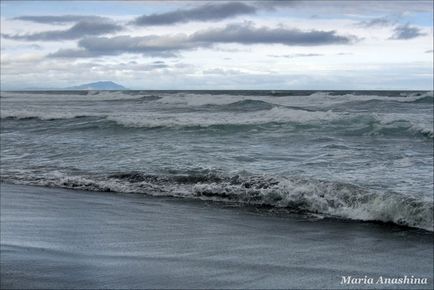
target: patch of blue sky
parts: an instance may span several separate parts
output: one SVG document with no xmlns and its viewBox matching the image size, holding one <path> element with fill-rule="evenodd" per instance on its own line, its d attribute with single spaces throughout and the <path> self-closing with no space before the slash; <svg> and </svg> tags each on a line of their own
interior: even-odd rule
<svg viewBox="0 0 434 290">
<path fill-rule="evenodd" d="M 401 18 L 400 22 L 404 23 L 408 23 L 420 26 L 432 27 L 433 25 L 433 13 L 432 11 L 430 12 L 421 12 L 408 15 L 405 16 Z"/>
<path fill-rule="evenodd" d="M 125 16 L 130 15 L 139 16 L 144 14 L 163 13 L 183 6 L 181 5 L 168 5 L 164 3 L 150 2 L 120 1 L 1 1 L 1 13 L 2 17 L 11 18 L 24 15 L 61 15 L 72 14 L 89 15 L 112 16 Z"/>
</svg>

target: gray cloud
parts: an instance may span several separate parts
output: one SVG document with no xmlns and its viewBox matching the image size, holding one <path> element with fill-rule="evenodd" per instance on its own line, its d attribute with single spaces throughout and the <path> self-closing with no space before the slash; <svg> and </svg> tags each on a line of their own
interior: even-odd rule
<svg viewBox="0 0 434 290">
<path fill-rule="evenodd" d="M 186 35 L 162 36 L 153 35 L 141 37 L 124 36 L 109 37 L 89 37 L 82 39 L 78 42 L 79 49 L 62 49 L 49 55 L 52 57 L 72 57 L 76 58 L 85 57 L 95 57 L 105 55 L 118 55 L 124 53 L 141 53 L 155 56 L 168 57 L 175 56 L 175 52 L 182 49 L 194 48 L 194 44 L 188 42 L 188 38 Z"/>
<path fill-rule="evenodd" d="M 41 16 L 33 16 L 27 15 L 25 16 L 21 16 L 13 18 L 15 20 L 27 21 L 32 22 L 46 24 L 59 24 L 72 23 L 82 21 L 94 21 L 97 19 L 106 19 L 108 18 L 98 16 L 82 15 L 65 15 L 53 16 L 49 15 Z"/>
<path fill-rule="evenodd" d="M 155 25 L 165 25 L 195 21 L 216 21 L 240 15 L 253 14 L 256 12 L 256 8 L 247 4 L 238 2 L 231 2 L 227 3 L 211 3 L 199 6 L 199 7 L 188 9 L 178 9 L 176 11 L 158 14 L 146 15 L 141 16 L 135 19 L 132 23 L 138 25 L 154 26 Z"/>
<path fill-rule="evenodd" d="M 50 55 L 56 57 L 91 57 L 103 55 L 118 55 L 124 53 L 137 53 L 166 56 L 173 56 L 178 50 L 192 49 L 203 47 L 210 47 L 216 44 L 233 43 L 248 45 L 253 44 L 281 44 L 286 45 L 309 46 L 340 44 L 348 44 L 358 38 L 351 36 L 343 36 L 337 35 L 335 31 L 321 31 L 315 30 L 307 31 L 303 31 L 295 29 L 261 27 L 257 28 L 248 22 L 243 24 L 232 24 L 220 29 L 210 29 L 194 33 L 190 35 L 182 34 L 164 36 L 152 35 L 140 37 L 123 36 L 109 37 L 90 37 L 82 39 L 78 43 L 79 49 L 75 50 L 60 50 Z"/>
<path fill-rule="evenodd" d="M 433 52 L 432 48 L 431 50 L 426 50 L 425 53 L 433 53 Z"/>
<path fill-rule="evenodd" d="M 78 45 L 93 56 L 98 55 L 118 55 L 124 53 L 138 53 L 147 54 L 155 56 L 170 57 L 175 56 L 175 52 L 182 49 L 192 49 L 196 47 L 195 43 L 189 40 L 188 36 L 184 34 L 177 34 L 179 35 L 163 36 L 153 35 L 140 37 L 120 36 L 108 38 L 109 37 L 92 37 L 83 39 L 79 41 Z"/>
<path fill-rule="evenodd" d="M 50 57 L 72 58 L 80 58 L 93 57 L 97 57 L 98 55 L 97 53 L 93 53 L 84 49 L 59 49 L 59 50 L 53 53 L 47 55 Z M 102 55 L 104 54 L 99 54 Z"/>
<path fill-rule="evenodd" d="M 77 23 L 70 28 L 65 30 L 54 30 L 29 34 L 16 35 L 2 34 L 2 37 L 8 39 L 28 41 L 48 41 L 69 40 L 78 39 L 87 36 L 100 35 L 119 31 L 123 29 L 121 26 L 116 24 L 110 20 L 97 18 L 93 20 L 83 20 Z"/>
<path fill-rule="evenodd" d="M 290 8 L 303 4 L 303 1 L 295 0 L 268 0 L 266 1 L 255 1 L 255 5 L 259 8 L 271 10 L 275 10 L 279 8 Z"/>
<path fill-rule="evenodd" d="M 375 12 L 382 13 L 395 13 L 399 14 L 413 12 L 427 12 L 432 13 L 432 1 L 397 0 L 383 1 L 368 0 L 362 1 L 347 1 L 325 0 L 318 1 L 306 0 L 271 0 L 263 1 L 259 1 L 255 2 L 255 6 L 271 10 L 284 9 L 291 9 L 295 8 L 319 15 L 327 15 L 331 13 L 336 13 L 352 15 L 356 13 L 358 14 L 371 15 Z"/>
<path fill-rule="evenodd" d="M 392 20 L 386 17 L 382 17 L 378 18 L 374 18 L 369 20 L 362 21 L 356 24 L 358 26 L 370 28 L 368 27 L 380 27 L 389 26 L 394 24 L 397 22 L 394 20 Z"/>
<path fill-rule="evenodd" d="M 223 28 L 217 29 L 211 29 L 194 33 L 191 38 L 195 41 L 209 43 L 229 43 L 252 44 L 278 44 L 291 45 L 310 46 L 336 44 L 346 44 L 351 42 L 357 38 L 353 37 L 343 36 L 337 35 L 335 31 L 318 31 L 320 30 L 302 31 L 297 29 L 279 28 L 271 28 L 263 27 L 257 28 L 248 22 L 243 24 L 231 24 Z"/>
<path fill-rule="evenodd" d="M 394 28 L 394 34 L 389 38 L 392 39 L 399 39 L 403 40 L 410 39 L 425 35 L 420 29 L 414 26 L 408 25 L 410 24 L 404 24 L 406 25 L 401 25 Z"/>
</svg>

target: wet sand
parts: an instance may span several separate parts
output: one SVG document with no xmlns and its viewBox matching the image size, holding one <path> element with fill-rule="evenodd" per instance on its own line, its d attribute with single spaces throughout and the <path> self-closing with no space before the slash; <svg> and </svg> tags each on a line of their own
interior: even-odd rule
<svg viewBox="0 0 434 290">
<path fill-rule="evenodd" d="M 1 288 L 278 288 L 343 289 L 348 288 L 417 289 L 433 287 L 433 233 L 388 225 L 330 220 L 313 220 L 295 216 L 277 216 L 265 215 L 248 209 L 232 208 L 219 204 L 163 198 L 154 198 L 141 195 L 88 192 L 2 184 L 1 189 Z M 341 285 L 342 276 L 348 275 L 355 277 L 401 277 L 405 275 L 428 278 L 428 285 Z"/>
</svg>

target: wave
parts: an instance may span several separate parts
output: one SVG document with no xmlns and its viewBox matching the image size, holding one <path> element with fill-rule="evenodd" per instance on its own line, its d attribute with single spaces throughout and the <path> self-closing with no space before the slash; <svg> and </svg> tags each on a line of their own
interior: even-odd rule
<svg viewBox="0 0 434 290">
<path fill-rule="evenodd" d="M 180 92 L 162 95 L 161 99 L 156 101 L 162 105 L 180 107 L 199 107 L 209 105 L 229 105 L 244 101 L 261 101 L 266 102 L 274 106 L 292 106 L 309 108 L 313 107 L 320 108 L 329 108 L 335 105 L 356 102 L 360 102 L 372 100 L 378 100 L 386 102 L 391 102 L 410 103 L 426 97 L 425 101 L 429 101 L 429 98 L 433 96 L 433 91 L 423 92 L 412 92 L 400 94 L 396 92 L 384 94 L 380 92 L 373 94 L 369 92 L 336 92 L 314 91 L 308 93 L 298 92 L 292 92 L 289 94 L 277 95 L 269 94 L 265 92 L 258 91 L 250 94 L 230 94 L 223 92 L 219 95 L 203 92 Z"/>
<path fill-rule="evenodd" d="M 192 112 L 170 113 L 140 112 L 132 112 L 128 114 L 124 114 L 115 112 L 109 114 L 105 113 L 63 112 L 49 112 L 25 110 L 1 110 L 1 119 L 32 119 L 47 120 L 70 119 L 88 117 L 102 117 L 128 127 L 207 127 L 215 125 L 245 125 L 275 123 L 284 123 L 293 121 L 304 122 L 308 122 L 318 120 L 330 120 L 338 116 L 334 113 L 330 111 L 326 112 L 318 111 L 307 112 L 304 110 L 276 107 L 267 110 L 263 110 L 258 112 L 247 112 L 236 114 L 229 112 L 204 112 L 196 111 Z"/>
<path fill-rule="evenodd" d="M 87 114 L 65 113 L 50 113 L 48 112 L 44 114 L 40 114 L 32 112 L 24 111 L 17 111 L 13 112 L 2 112 L 1 115 L 1 119 L 9 120 L 32 120 L 51 121 L 58 120 L 77 119 L 81 118 L 92 117 L 91 115 Z"/>
<path fill-rule="evenodd" d="M 80 175 L 73 176 L 58 172 L 42 175 L 25 175 L 9 177 L 2 176 L 2 180 L 8 182 L 94 191 L 107 191 L 187 198 L 233 203 L 241 205 L 265 207 L 285 209 L 291 212 L 322 215 L 326 217 L 331 217 L 367 221 L 377 221 L 386 222 L 433 231 L 433 201 L 393 192 L 380 192 L 352 184 L 319 180 L 307 178 L 258 175 L 250 175 L 243 173 L 227 175 L 215 170 L 196 170 L 164 175 L 146 174 L 139 172 L 118 173 L 104 176 Z"/>
<path fill-rule="evenodd" d="M 278 107 L 274 107 L 269 110 L 262 110 L 235 114 L 231 112 L 198 112 L 176 113 L 145 113 L 115 114 L 109 115 L 102 113 L 84 114 L 80 112 L 65 112 L 59 113 L 53 112 L 11 111 L 1 112 L 1 119 L 54 121 L 59 120 L 68 120 L 88 118 L 89 122 L 102 121 L 110 122 L 112 126 L 120 126 L 128 128 L 172 128 L 176 129 L 187 128 L 203 128 L 214 127 L 224 129 L 251 126 L 262 126 L 265 130 L 268 125 L 278 125 L 294 131 L 303 129 L 307 126 L 312 129 L 328 130 L 338 133 L 354 135 L 381 136 L 416 136 L 434 138 L 432 121 L 422 115 L 412 114 L 381 114 L 371 113 L 353 114 L 329 111 L 309 111 Z"/>
<path fill-rule="evenodd" d="M 0 91 L 1 99 L 8 99 L 29 101 L 29 99 L 36 100 L 58 100 L 91 101 L 120 100 L 125 100 L 151 96 L 158 97 L 158 102 L 166 104 L 184 104 L 190 106 L 200 106 L 210 104 L 227 104 L 248 99 L 254 100 L 271 101 L 277 104 L 289 105 L 301 102 L 305 104 L 313 102 L 318 103 L 338 103 L 350 101 L 365 100 L 386 100 L 404 102 L 432 102 L 433 95 L 433 91 L 407 92 L 379 91 L 287 91 L 283 92 L 263 91 L 257 91 Z"/>
<path fill-rule="evenodd" d="M 433 127 L 433 120 L 431 115 L 428 119 L 422 115 L 416 114 L 408 114 L 393 113 L 389 114 L 374 114 L 372 115 L 375 121 L 370 133 L 374 135 L 402 135 L 403 132 L 411 136 L 418 136 L 418 135 L 423 137 L 434 138 Z"/>
<path fill-rule="evenodd" d="M 311 111 L 299 110 L 279 107 L 275 107 L 270 110 L 232 114 L 219 113 L 195 114 L 190 113 L 167 115 L 155 115 L 143 118 L 142 116 L 110 116 L 106 119 L 116 122 L 119 125 L 127 127 L 140 128 L 191 128 L 198 127 L 202 128 L 213 127 L 218 127 L 223 129 L 236 127 L 276 125 L 290 127 L 293 131 L 302 130 L 307 126 L 312 129 L 329 130 L 335 132 L 341 131 L 344 134 L 351 134 L 376 136 L 416 136 L 433 138 L 433 131 L 432 122 L 428 122 L 419 116 L 400 114 L 353 114 L 339 113 L 331 111 Z"/>
<path fill-rule="evenodd" d="M 237 113 L 224 111 L 218 112 L 203 111 L 197 112 L 169 113 L 141 112 L 132 112 L 128 114 L 116 113 L 111 114 L 103 113 L 61 112 L 38 112 L 21 110 L 15 111 L 1 111 L 1 119 L 54 121 L 59 120 L 70 120 L 88 118 L 88 122 L 109 122 L 109 126 L 121 126 L 126 128 L 147 129 L 161 128 L 176 129 L 188 128 L 192 129 L 213 127 L 219 129 L 242 129 L 247 126 L 259 126 L 263 129 L 278 126 L 290 131 L 304 130 L 307 126 L 313 130 L 317 129 L 347 135 L 374 136 L 417 136 L 425 138 L 434 138 L 432 117 L 420 114 L 380 113 L 353 113 L 326 111 L 308 111 L 296 108 L 274 107 L 270 109 L 259 109 L 264 103 L 252 102 L 252 111 L 242 112 Z"/>
<path fill-rule="evenodd" d="M 109 99 L 103 100 L 101 101 L 108 103 L 125 103 L 129 102 L 140 103 L 155 101 L 161 99 L 162 97 L 154 95 L 143 95 L 141 96 L 134 96 L 130 98 L 113 99 Z"/>
<path fill-rule="evenodd" d="M 24 120 L 38 120 L 45 121 L 64 120 L 91 117 L 99 116 L 99 114 L 78 113 L 72 112 L 38 112 L 25 110 L 7 111 L 2 110 L 0 116 L 1 114 L 1 119 Z"/>
<path fill-rule="evenodd" d="M 410 103 L 423 103 L 432 104 L 434 99 L 432 95 L 431 93 L 431 95 L 427 95 L 416 99 L 411 101 L 407 101 Z"/>
<path fill-rule="evenodd" d="M 5 101 L 24 102 L 26 103 L 30 101 L 51 101 L 55 102 L 62 101 L 60 102 L 79 101 L 91 102 L 100 101 L 112 101 L 116 100 L 120 101 L 124 100 L 127 101 L 151 96 L 156 97 L 155 95 L 143 93 L 141 92 L 131 91 L 20 91 L 13 91 L 9 92 L 1 92 L 1 96 Z M 159 100 L 161 96 L 157 96 Z"/>
<path fill-rule="evenodd" d="M 248 112 L 266 110 L 270 110 L 274 108 L 283 108 L 301 111 L 311 112 L 315 112 L 316 110 L 311 109 L 298 106 L 294 106 L 274 104 L 273 102 L 265 101 L 261 100 L 243 99 L 245 100 L 237 101 L 232 103 L 219 105 L 208 104 L 201 107 L 206 108 L 214 109 L 215 111 L 242 112 Z M 323 112 L 325 110 L 318 110 Z"/>
<path fill-rule="evenodd" d="M 237 101 L 232 103 L 221 105 L 205 105 L 205 107 L 211 108 L 223 111 L 235 111 L 242 112 L 255 111 L 266 110 L 270 110 L 277 105 L 275 105 L 266 101 L 258 100 L 244 99 L 246 100 Z"/>
</svg>

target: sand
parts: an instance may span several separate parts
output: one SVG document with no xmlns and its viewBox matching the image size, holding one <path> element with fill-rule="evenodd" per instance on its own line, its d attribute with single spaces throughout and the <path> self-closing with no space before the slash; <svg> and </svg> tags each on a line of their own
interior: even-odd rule
<svg viewBox="0 0 434 290">
<path fill-rule="evenodd" d="M 249 209 L 236 208 L 214 203 L 150 197 L 142 195 L 90 192 L 1 184 L 1 288 L 278 288 L 343 289 L 348 288 L 417 289 L 433 287 L 433 235 L 429 232 L 380 224 L 331 220 L 315 220 L 292 215 L 276 216 Z M 342 275 L 357 277 L 401 277 L 408 275 L 428 278 L 428 285 L 341 285 Z"/>
</svg>

